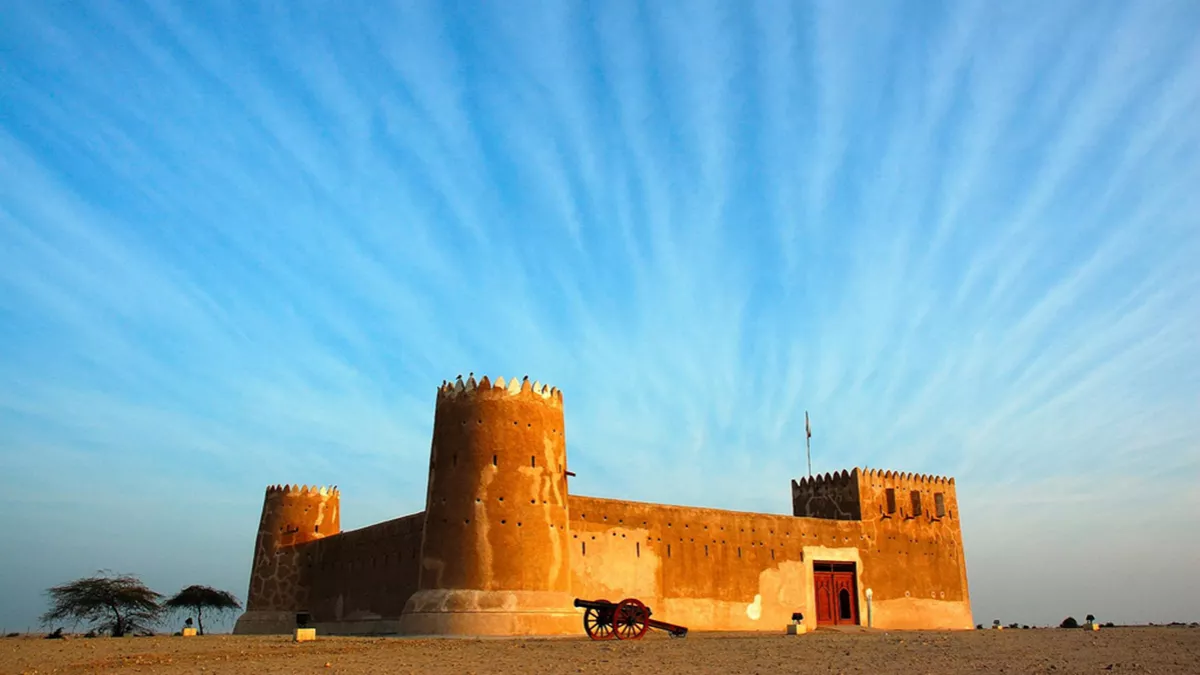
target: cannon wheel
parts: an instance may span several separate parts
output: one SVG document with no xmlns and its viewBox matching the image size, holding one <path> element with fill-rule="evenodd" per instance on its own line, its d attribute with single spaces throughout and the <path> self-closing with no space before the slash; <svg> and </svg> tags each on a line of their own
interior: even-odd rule
<svg viewBox="0 0 1200 675">
<path fill-rule="evenodd" d="M 649 613 L 642 602 L 634 598 L 627 598 L 618 603 L 613 613 L 612 623 L 615 636 L 620 640 L 634 640 L 642 638 L 648 629 Z"/>
<path fill-rule="evenodd" d="M 609 601 L 601 599 L 596 602 L 610 604 L 608 608 L 598 609 L 589 607 L 584 612 L 584 627 L 587 634 L 592 640 L 607 640 L 615 638 L 613 620 L 614 608 Z"/>
</svg>

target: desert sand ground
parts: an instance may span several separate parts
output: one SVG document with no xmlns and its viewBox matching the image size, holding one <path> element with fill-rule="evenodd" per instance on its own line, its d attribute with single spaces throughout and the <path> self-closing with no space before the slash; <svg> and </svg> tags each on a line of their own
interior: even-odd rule
<svg viewBox="0 0 1200 675">
<path fill-rule="evenodd" d="M 654 634 L 639 642 L 592 642 L 584 638 L 546 639 L 497 639 L 319 638 L 316 642 L 296 644 L 287 637 L 213 636 L 50 640 L 23 637 L 0 639 L 0 673 L 298 673 L 420 673 L 456 675 L 470 673 L 644 673 L 648 675 L 684 673 L 952 673 L 969 672 L 1040 673 L 1200 673 L 1200 629 L 1164 627 L 1106 628 L 1098 632 L 1054 629 L 955 632 L 818 632 L 803 636 L 730 634 L 695 634 L 680 640 Z"/>
</svg>

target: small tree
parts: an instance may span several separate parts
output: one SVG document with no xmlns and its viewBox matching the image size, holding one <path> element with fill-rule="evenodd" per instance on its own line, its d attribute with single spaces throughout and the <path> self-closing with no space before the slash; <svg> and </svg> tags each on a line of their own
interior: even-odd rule
<svg viewBox="0 0 1200 675">
<path fill-rule="evenodd" d="M 1086 621 L 1088 624 L 1092 624 L 1095 622 L 1095 618 L 1093 614 L 1088 614 L 1086 617 Z"/>
<path fill-rule="evenodd" d="M 228 592 L 201 585 L 193 585 L 183 589 L 165 602 L 165 607 L 177 610 L 182 609 L 195 609 L 199 635 L 204 635 L 202 615 L 203 610 L 207 608 L 219 613 L 229 610 L 234 610 L 242 608 L 239 602 L 232 594 Z"/>
<path fill-rule="evenodd" d="M 57 620 L 70 619 L 89 622 L 94 630 L 107 631 L 114 637 L 120 637 L 137 630 L 148 630 L 149 626 L 157 620 L 161 612 L 159 601 L 162 596 L 148 588 L 135 576 L 126 574 L 117 576 L 102 570 L 92 577 L 83 578 L 48 589 L 47 593 L 52 601 L 52 607 L 41 618 L 44 625 Z"/>
</svg>

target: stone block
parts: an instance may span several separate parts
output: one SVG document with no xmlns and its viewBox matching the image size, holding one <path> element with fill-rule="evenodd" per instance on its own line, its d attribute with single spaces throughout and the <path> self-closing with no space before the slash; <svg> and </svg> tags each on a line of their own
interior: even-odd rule
<svg viewBox="0 0 1200 675">
<path fill-rule="evenodd" d="M 295 631 L 295 642 L 299 642 L 312 641 L 316 639 L 316 628 L 297 628 Z"/>
<path fill-rule="evenodd" d="M 803 624 L 798 624 L 795 623 L 787 625 L 787 635 L 801 635 L 807 633 L 807 627 Z"/>
<path fill-rule="evenodd" d="M 181 633 L 183 637 L 191 637 L 197 635 L 197 629 L 192 627 L 187 627 L 182 629 Z"/>
</svg>

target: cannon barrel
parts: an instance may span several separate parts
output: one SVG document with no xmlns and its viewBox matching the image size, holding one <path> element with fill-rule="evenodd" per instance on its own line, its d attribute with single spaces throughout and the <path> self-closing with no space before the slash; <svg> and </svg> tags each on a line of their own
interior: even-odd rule
<svg viewBox="0 0 1200 675">
<path fill-rule="evenodd" d="M 576 598 L 573 603 L 575 607 L 581 608 L 598 609 L 596 610 L 614 608 L 617 604 L 605 601 L 595 601 Z"/>
</svg>

